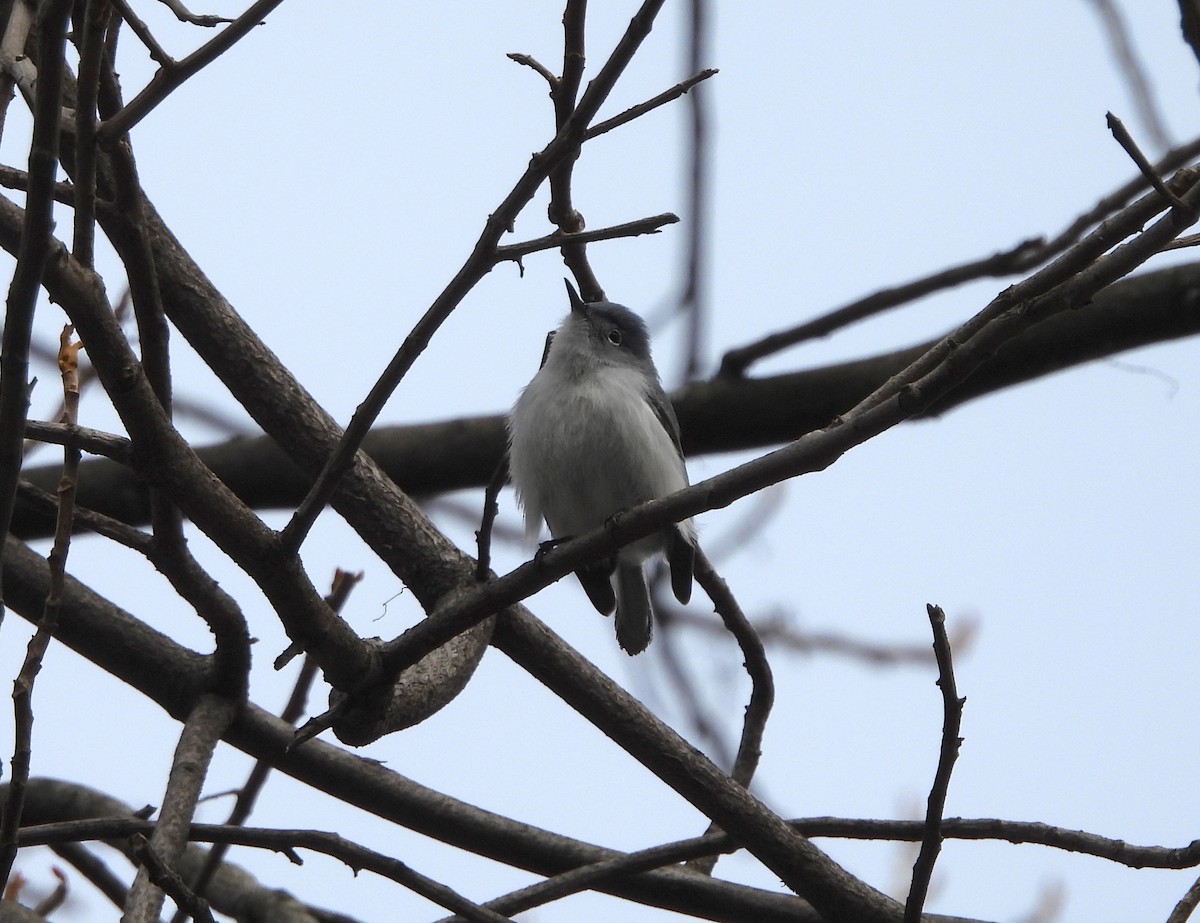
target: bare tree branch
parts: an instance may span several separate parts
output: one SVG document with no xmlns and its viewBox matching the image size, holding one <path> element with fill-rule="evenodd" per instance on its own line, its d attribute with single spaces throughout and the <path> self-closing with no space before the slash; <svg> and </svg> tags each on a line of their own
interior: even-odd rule
<svg viewBox="0 0 1200 923">
<path fill-rule="evenodd" d="M 466 850 L 542 874 L 551 874 L 619 855 L 613 851 L 493 814 L 418 784 L 385 767 L 317 739 L 291 750 L 292 727 L 249 703 L 237 715 L 226 736 L 227 742 L 321 792 L 325 792 L 369 813 Z M 182 721 L 205 688 L 209 659 L 187 650 L 69 578 L 57 639 L 160 704 L 166 711 Z M 771 923 L 817 922 L 803 902 L 791 896 L 666 869 L 607 884 L 602 890 L 630 899 L 730 923 L 753 919 Z M 40 609 L 48 581 L 44 560 L 10 538 L 8 545 L 11 565 L 5 575 L 5 590 L 14 611 L 30 621 Z M 53 797 L 26 816 L 31 823 L 87 816 L 76 811 L 64 816 L 59 812 L 70 808 L 65 798 Z M 565 669 L 593 675 L 596 670 L 576 654 Z M 556 658 L 567 651 L 556 647 Z"/>
<path fill-rule="evenodd" d="M 726 628 L 734 637 L 743 655 L 745 668 L 751 680 L 751 696 L 745 712 L 739 745 L 729 776 L 738 784 L 749 789 L 761 758 L 763 737 L 775 696 L 774 681 L 762 642 L 725 581 L 720 576 L 701 548 L 696 548 L 695 577 L 712 601 Z M 697 859 L 690 866 L 710 874 L 717 858 L 715 853 L 711 858 Z M 714 822 L 708 832 L 714 832 L 720 828 Z"/>
<path fill-rule="evenodd" d="M 158 822 L 148 844 L 148 851 L 167 866 L 174 867 L 187 844 L 188 832 L 215 747 L 227 730 L 236 714 L 238 703 L 220 696 L 205 694 L 200 697 L 186 721 L 177 747 Z M 155 883 L 155 868 L 143 865 L 135 879 L 125 906 L 123 919 L 131 923 L 156 923 L 162 906 L 164 893 Z"/>
<path fill-rule="evenodd" d="M 1158 177 L 1164 172 L 1178 168 L 1200 155 L 1200 139 L 1168 152 L 1151 168 L 1099 200 L 1095 206 L 1077 217 L 1071 224 L 1050 240 L 1040 237 L 1026 239 L 1010 249 L 944 269 L 904 284 L 883 289 L 826 314 L 727 352 L 721 361 L 720 374 L 729 376 L 742 375 L 753 362 L 805 341 L 828 335 L 854 323 L 877 315 L 889 309 L 976 279 L 1008 276 L 1032 270 L 1060 254 L 1077 241 L 1084 232 L 1147 189 L 1147 176 Z"/>
<path fill-rule="evenodd" d="M 9 15 L 0 44 L 0 133 L 3 129 L 14 87 L 18 88 L 23 97 L 29 104 L 31 109 L 35 107 L 34 92 L 37 76 L 36 68 L 25 53 L 26 44 L 34 21 L 34 3 L 29 0 L 14 0 L 9 9 Z"/>
<path fill-rule="evenodd" d="M 128 132 L 177 88 L 216 59 L 257 26 L 280 4 L 283 0 L 258 0 L 206 44 L 178 62 L 160 62 L 160 68 L 147 86 L 119 112 L 101 123 L 96 133 L 97 143 L 106 147 Z"/>
<path fill-rule="evenodd" d="M 235 22 L 231 19 L 209 14 L 194 14 L 179 0 L 161 0 L 181 22 L 204 27 L 214 27 L 221 24 Z"/>
<path fill-rule="evenodd" d="M 384 669 L 393 676 L 466 629 L 589 562 L 614 553 L 620 547 L 686 517 L 724 506 L 774 483 L 827 467 L 845 452 L 919 412 L 927 410 L 966 379 L 1000 347 L 1041 320 L 1090 301 L 1098 291 L 1154 254 L 1196 218 L 1194 211 L 1185 216 L 1174 210 L 1135 238 L 1107 253 L 1116 242 L 1140 231 L 1145 222 L 1163 209 L 1158 195 L 1151 195 L 1132 205 L 1084 239 L 1057 262 L 1012 288 L 829 426 L 800 438 L 790 445 L 667 497 L 615 516 L 604 528 L 556 546 L 500 579 L 464 591 L 384 648 Z M 1185 185 L 1184 201 L 1191 205 L 1200 199 L 1200 184 L 1194 171 L 1183 171 L 1176 177 Z"/>
<path fill-rule="evenodd" d="M 53 245 L 53 190 L 57 170 L 65 35 L 71 0 L 56 0 L 43 3 L 37 18 L 40 55 L 45 71 L 37 83 L 34 119 L 34 132 L 29 155 L 29 189 L 17 249 L 17 263 L 9 288 L 0 359 L 0 535 L 8 534 L 22 459 L 22 444 L 29 395 L 29 350 L 35 308 L 44 273 Z M 0 872 L 6 877 L 11 859 L 5 851 L 0 858 Z M 4 611 L 0 596 L 0 620 Z M 4 560 L 0 553 L 0 571 Z"/>
<path fill-rule="evenodd" d="M 949 641 L 945 627 L 945 614 L 939 606 L 926 605 L 934 637 L 933 646 L 939 673 L 937 683 L 941 690 L 943 702 L 943 728 L 939 760 L 928 802 L 920 850 L 913 871 L 912 882 L 905 906 L 904 923 L 920 923 L 935 863 L 941 848 L 943 815 L 951 775 L 962 741 L 960 734 L 962 710 L 966 699 L 958 696 Z"/>
<path fill-rule="evenodd" d="M 216 923 L 206 901 L 194 894 L 165 860 L 143 835 L 135 834 L 131 839 L 131 853 L 138 862 L 140 869 L 138 882 L 143 872 L 146 876 L 144 880 L 158 888 L 161 893 L 168 895 L 198 923 Z M 147 917 L 134 917 L 127 912 L 123 919 L 139 920 Z M 135 888 L 131 890 L 131 898 L 138 894 L 135 880 Z"/>
<path fill-rule="evenodd" d="M 1200 904 L 1200 879 L 1198 879 L 1181 898 L 1168 917 L 1166 923 L 1185 923 Z"/>
<path fill-rule="evenodd" d="M 679 218 L 670 212 L 604 228 L 567 234 L 557 231 L 543 237 L 517 244 L 497 246 L 495 252 L 497 262 L 505 260 L 520 261 L 524 256 L 549 249 L 572 246 L 593 242 L 659 233 L 663 226 L 678 223 Z"/>
<path fill-rule="evenodd" d="M 707 298 L 708 272 L 707 244 L 709 239 L 710 189 L 710 119 L 707 92 L 701 88 L 689 96 L 687 111 L 689 125 L 686 153 L 686 166 L 688 205 L 687 239 L 684 253 L 683 288 L 679 300 L 679 311 L 685 316 L 685 363 L 683 371 L 684 380 L 689 381 L 699 377 L 704 359 L 703 334 L 709 320 Z M 708 55 L 709 0 L 689 0 L 688 44 L 689 70 L 699 71 Z"/>
<path fill-rule="evenodd" d="M 51 243 L 52 199 L 49 193 L 56 172 L 58 152 L 58 120 L 61 91 L 60 73 L 70 1 L 45 2 L 38 16 L 40 49 L 51 70 L 38 84 L 33 142 L 30 153 L 31 187 L 16 268 L 10 288 L 0 363 L 0 535 L 8 532 L 21 464 L 23 434 L 28 402 L 28 352 L 35 305 Z M 16 855 L 16 832 L 20 824 L 32 756 L 33 686 L 56 625 L 61 604 L 67 554 L 70 547 L 79 452 L 69 448 L 64 451 L 55 536 L 50 565 L 50 582 L 37 630 L 27 646 L 26 655 L 14 685 L 14 749 L 10 768 L 11 784 L 0 815 L 0 882 L 8 882 Z M 71 342 L 72 327 L 62 331 L 59 354 L 66 408 L 63 421 L 67 426 L 78 423 L 77 345 Z M 4 612 L 4 597 L 0 591 L 0 619 Z M 0 548 L 0 581 L 5 555 Z"/>
<path fill-rule="evenodd" d="M 1188 208 L 1165 183 L 1138 146 L 1120 119 L 1111 112 L 1106 113 L 1107 123 L 1117 141 L 1128 154 L 1153 188 L 1166 199 L 1172 208 L 1185 210 Z"/>
<path fill-rule="evenodd" d="M 585 134 L 584 140 L 590 140 L 615 129 L 686 94 L 694 87 L 720 72 L 715 68 L 706 68 L 657 95 L 612 117 L 590 127 Z"/>
</svg>

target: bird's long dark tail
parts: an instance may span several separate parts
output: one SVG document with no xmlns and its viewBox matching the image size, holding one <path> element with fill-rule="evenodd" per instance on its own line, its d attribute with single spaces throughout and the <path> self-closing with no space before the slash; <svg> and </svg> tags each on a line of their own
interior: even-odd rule
<svg viewBox="0 0 1200 923">
<path fill-rule="evenodd" d="M 616 635 L 621 648 L 631 655 L 643 652 L 650 642 L 652 631 L 652 615 L 649 594 L 642 565 L 619 563 L 616 570 L 616 593 L 617 597 L 616 618 Z"/>
</svg>

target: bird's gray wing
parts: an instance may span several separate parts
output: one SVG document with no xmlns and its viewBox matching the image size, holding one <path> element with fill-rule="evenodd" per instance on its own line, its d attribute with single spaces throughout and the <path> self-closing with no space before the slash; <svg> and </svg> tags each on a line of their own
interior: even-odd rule
<svg viewBox="0 0 1200 923">
<path fill-rule="evenodd" d="M 656 391 L 646 395 L 646 400 L 657 418 L 670 437 L 681 459 L 683 456 L 679 426 L 675 412 L 669 399 L 659 386 Z"/>
<path fill-rule="evenodd" d="M 695 547 L 676 523 L 668 531 L 666 552 L 671 576 L 672 591 L 679 602 L 686 605 L 691 597 L 694 568 Z M 678 421 L 670 401 L 659 387 L 657 393 L 648 394 L 646 398 L 657 418 L 670 437 L 681 459 L 683 455 Z"/>
</svg>

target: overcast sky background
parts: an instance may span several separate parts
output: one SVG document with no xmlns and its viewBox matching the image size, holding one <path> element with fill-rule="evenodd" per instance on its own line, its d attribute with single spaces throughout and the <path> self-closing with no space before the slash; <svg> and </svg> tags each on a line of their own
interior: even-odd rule
<svg viewBox="0 0 1200 923">
<path fill-rule="evenodd" d="M 1195 476 L 1200 369 L 1193 340 L 1124 355 L 973 402 L 937 421 L 901 426 L 776 492 L 777 515 L 718 566 L 751 616 L 787 613 L 798 627 L 880 642 L 928 644 L 927 601 L 942 605 L 953 629 L 974 619 L 977 631 L 955 666 L 967 710 L 946 814 L 1042 821 L 1146 844 L 1183 845 L 1197 836 L 1197 526 Z M 722 72 L 707 85 L 714 125 L 707 372 L 725 351 L 876 290 L 1058 230 L 1135 172 L 1104 124 L 1110 109 L 1154 152 L 1091 3 L 716 4 L 708 62 Z M 552 133 L 552 112 L 542 79 L 504 57 L 520 51 L 561 67 L 561 3 L 372 4 L 368 12 L 294 0 L 150 115 L 132 134 L 143 183 L 165 220 L 224 294 L 334 417 L 345 422 L 412 325 L 465 259 L 485 220 Z M 702 833 L 705 819 L 495 650 L 462 696 L 432 720 L 361 751 L 419 782 L 504 815 L 606 845 L 629 850 Z M 759 795 L 784 816 L 916 817 L 937 764 L 942 706 L 932 667 L 885 668 L 773 652 L 778 701 L 757 781 Z M 536 368 L 545 332 L 565 313 L 561 259 L 551 252 L 494 270 L 453 315 L 388 404 L 381 422 L 425 421 L 505 411 Z M 1062 921 L 1164 920 L 1197 872 L 1129 871 L 1102 861 L 1029 846 L 946 842 L 927 909 L 995 920 L 1022 920 L 1047 895 L 1059 895 Z M 61 647 L 52 648 L 35 693 L 34 772 L 98 785 L 135 806 L 159 803 L 178 726 L 153 706 Z M 685 207 L 681 103 L 587 144 L 575 174 L 575 200 L 592 228 Z M 332 830 L 383 850 L 481 902 L 533 879 L 346 809 L 280 775 L 266 790 L 252 824 Z M 437 919 L 439 910 L 390 883 L 308 853 L 302 870 L 271 854 L 238 849 L 232 859 L 307 900 L 369 921 Z M 821 365 L 913 344 L 971 316 L 1011 280 L 990 280 L 941 295 L 761 364 L 753 374 Z M 420 616 L 415 603 L 334 514 L 325 514 L 302 551 L 315 584 L 326 587 L 335 566 L 366 572 L 343 614 L 360 634 L 393 638 Z M 687 735 L 654 651 L 630 661 L 572 579 L 529 600 L 533 612 Z M 1198 71 L 1168 0 L 1120 3 L 1175 143 L 1200 135 Z M 181 642 L 208 651 L 209 634 L 145 563 L 96 539 L 75 540 L 69 570 Z M 610 297 L 660 320 L 679 292 L 683 229 L 590 247 L 590 259 Z M 684 4 L 671 3 L 603 111 L 605 118 L 685 78 Z M 269 665 L 287 639 L 250 580 L 213 562 L 224 587 L 242 601 L 258 642 L 251 698 L 281 708 L 296 666 L 276 676 Z M 736 647 L 722 639 L 685 646 L 715 712 L 736 736 L 748 692 Z M 899 846 L 819 842 L 854 873 L 903 897 L 912 860 Z M 523 920 L 669 920 L 666 913 L 587 894 L 523 916 Z M 176 391 L 238 414 L 237 407 L 176 336 Z M 637 4 L 620 1 L 589 9 L 589 77 L 603 61 Z M 143 3 L 138 8 L 178 57 L 207 37 Z M 753 499 L 700 518 L 702 541 L 715 547 L 755 509 Z M 655 356 L 668 385 L 679 384 L 681 330 L 658 325 Z M 128 98 L 151 76 L 151 64 L 126 31 L 120 71 Z M 207 790 L 240 786 L 250 760 L 222 748 Z M 28 627 L 5 620 L 0 675 L 15 677 Z M 28 142 L 14 104 L 0 159 L 24 166 Z M 83 883 L 62 920 L 101 919 L 108 911 Z M 544 193 L 524 211 L 513 241 L 547 233 Z M 748 858 L 720 862 L 717 874 L 780 887 Z M 98 390 L 84 399 L 81 423 L 119 427 Z M 693 482 L 745 460 L 729 455 L 690 460 Z M 51 413 L 55 374 L 42 370 L 33 415 Z M 44 342 L 56 337 L 62 313 L 46 304 L 37 327 Z M 20 866 L 38 885 L 52 856 L 30 852 Z M 443 520 L 453 536 L 472 549 L 472 525 Z M 230 799 L 203 806 L 200 820 L 223 821 Z M 94 683 L 90 714 L 79 715 L 78 686 Z M 503 573 L 527 553 L 513 547 L 495 562 Z M 11 755 L 11 719 L 3 720 L 0 753 Z M 210 563 L 219 559 L 199 534 L 191 544 Z M 122 275 L 104 258 L 113 298 Z M 221 434 L 190 425 L 198 444 Z"/>
</svg>

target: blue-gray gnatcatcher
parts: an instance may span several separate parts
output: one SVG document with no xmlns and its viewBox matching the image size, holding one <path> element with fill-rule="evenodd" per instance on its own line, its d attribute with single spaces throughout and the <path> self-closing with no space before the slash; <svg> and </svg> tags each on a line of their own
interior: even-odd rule
<svg viewBox="0 0 1200 923">
<path fill-rule="evenodd" d="M 508 421 L 510 474 L 525 515 L 527 532 L 535 538 L 544 519 L 554 540 L 563 540 L 595 530 L 620 511 L 680 490 L 688 485 L 676 417 L 653 364 L 647 330 L 642 320 L 627 308 L 608 302 L 584 303 L 569 282 L 570 312 L 552 337 L 540 369 L 516 402 Z M 606 616 L 616 609 L 616 633 L 620 646 L 631 655 L 645 650 L 651 638 L 652 616 L 643 563 L 655 553 L 666 552 L 674 595 L 684 604 L 690 598 L 694 561 L 695 528 L 690 518 L 622 548 L 614 557 L 575 572 L 594 606 Z"/>
</svg>

